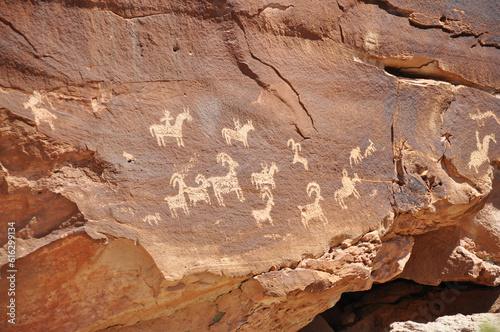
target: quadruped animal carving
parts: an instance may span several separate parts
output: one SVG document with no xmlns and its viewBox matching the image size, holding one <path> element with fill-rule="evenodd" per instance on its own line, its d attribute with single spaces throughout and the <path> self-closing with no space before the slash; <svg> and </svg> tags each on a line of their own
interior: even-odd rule
<svg viewBox="0 0 500 332">
<path fill-rule="evenodd" d="M 143 218 L 143 222 L 147 222 L 150 225 L 155 224 L 158 226 L 159 221 L 162 221 L 162 219 L 159 214 L 160 213 L 156 213 L 153 215 L 147 215 L 147 216 Z"/>
<path fill-rule="evenodd" d="M 304 157 L 300 156 L 299 153 L 301 150 L 301 145 L 300 143 L 296 143 L 293 138 L 290 138 L 287 142 L 287 146 L 291 146 L 291 147 L 294 152 L 294 156 L 292 164 L 298 163 L 302 163 L 304 167 L 305 170 L 308 170 L 308 160 Z"/>
<path fill-rule="evenodd" d="M 310 198 L 314 192 L 316 197 L 314 202 L 303 206 L 297 206 L 301 212 L 301 221 L 305 228 L 307 228 L 310 221 L 316 219 L 323 221 L 326 226 L 328 221 L 322 210 L 321 206 L 319 204 L 321 200 L 324 200 L 320 193 L 320 186 L 316 182 L 312 182 L 307 185 L 306 192 Z"/>
<path fill-rule="evenodd" d="M 182 209 L 185 215 L 189 215 L 189 209 L 185 198 L 184 193 L 186 186 L 184 179 L 184 175 L 177 172 L 172 175 L 170 182 L 170 186 L 171 184 L 174 189 L 177 185 L 179 188 L 179 192 L 177 195 L 164 197 L 164 200 L 167 201 L 168 207 L 169 205 L 170 212 L 173 218 L 178 218 L 177 210 Z"/>
<path fill-rule="evenodd" d="M 235 161 L 227 154 L 221 151 L 217 156 L 217 162 L 220 162 L 223 166 L 227 163 L 229 170 L 225 176 L 211 177 L 207 179 L 211 184 L 215 195 L 217 199 L 220 206 L 225 206 L 223 196 L 224 195 L 235 191 L 240 202 L 245 200 L 244 196 L 239 184 L 236 171 L 236 167 L 239 167 L 239 164 Z"/>
<path fill-rule="evenodd" d="M 275 203 L 274 204 L 274 199 L 271 190 L 266 186 L 261 190 L 261 194 L 260 195 L 262 200 L 265 200 L 267 197 L 267 200 L 265 208 L 260 210 L 254 210 L 253 209 L 252 214 L 256 221 L 259 228 L 262 228 L 262 223 L 266 221 L 269 221 L 272 226 L 273 224 L 273 220 L 270 214 L 271 210 Z"/>
<path fill-rule="evenodd" d="M 361 181 L 356 172 L 354 175 L 354 178 L 349 177 L 347 169 L 343 169 L 342 187 L 334 192 L 334 197 L 337 202 L 341 205 L 342 209 L 347 209 L 347 205 L 345 204 L 344 199 L 354 194 L 355 197 L 359 199 L 360 195 L 355 186 L 356 183 Z"/>
<path fill-rule="evenodd" d="M 471 153 L 470 160 L 468 164 L 469 169 L 474 168 L 476 173 L 478 173 L 478 168 L 485 162 L 490 162 L 488 155 L 489 145 L 490 141 L 497 143 L 496 139 L 494 134 L 489 135 L 485 135 L 481 144 L 478 131 L 476 131 L 476 139 L 477 149 Z"/>
<path fill-rule="evenodd" d="M 172 118 L 168 110 L 163 110 L 164 116 L 160 120 L 160 122 L 165 122 L 165 124 L 154 124 L 149 127 L 152 136 L 157 138 L 157 142 L 159 146 L 166 146 L 164 137 L 171 137 L 176 138 L 178 146 L 184 146 L 182 129 L 182 125 L 185 119 L 189 122 L 192 121 L 192 117 L 189 113 L 189 109 L 185 107 L 183 112 L 178 114 L 174 123 L 171 123 Z"/>
<path fill-rule="evenodd" d="M 234 125 L 235 125 L 235 129 L 226 128 L 222 129 L 222 135 L 225 139 L 228 145 L 232 145 L 231 140 L 233 139 L 242 142 L 245 148 L 249 148 L 248 140 L 247 136 L 249 131 L 255 130 L 255 129 L 252 123 L 252 120 L 248 120 L 247 123 L 242 126 L 240 124 L 239 119 L 233 119 Z"/>
<path fill-rule="evenodd" d="M 274 174 L 279 171 L 279 170 L 275 162 L 272 163 L 270 167 L 268 166 L 266 162 L 261 162 L 262 171 L 258 173 L 252 173 L 251 176 L 251 180 L 252 184 L 256 186 L 257 189 L 261 189 L 265 185 L 269 185 L 274 189 L 275 187 Z"/>
<path fill-rule="evenodd" d="M 187 187 L 184 191 L 188 196 L 189 201 L 192 206 L 196 206 L 197 202 L 203 201 L 209 205 L 211 205 L 211 203 L 207 188 L 211 186 L 210 182 L 206 179 L 204 175 L 198 174 L 196 178 L 195 177 L 195 182 L 200 185 L 197 187 Z"/>
<path fill-rule="evenodd" d="M 57 119 L 57 116 L 53 114 L 46 108 L 42 106 L 42 100 L 45 96 L 45 94 L 41 94 L 39 91 L 34 91 L 32 96 L 30 97 L 28 101 L 22 105 L 26 108 L 30 108 L 34 115 L 36 125 L 39 126 L 42 122 L 46 122 L 50 127 L 52 131 L 56 130 L 53 124 L 53 119 Z M 52 106 L 49 100 L 49 104 L 52 109 Z"/>
</svg>

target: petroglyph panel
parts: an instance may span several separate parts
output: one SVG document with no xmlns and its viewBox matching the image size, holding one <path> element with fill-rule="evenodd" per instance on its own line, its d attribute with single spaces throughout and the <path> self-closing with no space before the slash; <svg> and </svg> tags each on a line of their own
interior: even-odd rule
<svg viewBox="0 0 500 332">
<path fill-rule="evenodd" d="M 152 226 L 154 223 L 157 227 L 158 226 L 160 221 L 162 221 L 162 219 L 159 214 L 160 213 L 156 213 L 153 215 L 148 215 L 143 218 L 143 222 L 147 222 L 148 224 Z"/>
<path fill-rule="evenodd" d="M 249 120 L 242 127 L 238 119 L 233 119 L 235 129 L 225 128 L 222 131 L 222 136 L 225 138 L 227 145 L 232 145 L 232 140 L 234 140 L 242 142 L 245 148 L 249 148 L 248 139 L 248 132 L 255 130 L 251 120 Z"/>
<path fill-rule="evenodd" d="M 339 203 L 342 209 L 347 209 L 347 205 L 345 204 L 344 199 L 345 199 L 352 195 L 359 199 L 360 197 L 359 193 L 355 187 L 356 183 L 361 181 L 356 172 L 353 178 L 349 177 L 347 169 L 343 169 L 342 187 L 335 191 L 334 196 L 335 200 Z"/>
<path fill-rule="evenodd" d="M 171 184 L 174 189 L 177 185 L 179 191 L 177 195 L 172 196 L 168 196 L 164 198 L 168 205 L 172 218 L 179 218 L 177 210 L 182 209 L 185 215 L 189 215 L 189 210 L 187 202 L 185 198 L 184 192 L 186 188 L 186 185 L 184 181 L 184 175 L 177 172 L 172 175 L 170 182 L 170 186 Z"/>
<path fill-rule="evenodd" d="M 35 122 L 38 127 L 42 122 L 47 123 L 54 132 L 55 128 L 53 124 L 53 120 L 58 118 L 57 116 L 51 113 L 46 107 L 42 106 L 43 104 L 42 99 L 46 96 L 37 91 L 34 91 L 32 96 L 30 97 L 28 101 L 23 104 L 24 107 L 28 109 L 29 108 L 33 113 L 35 118 Z M 52 109 L 52 105 L 51 106 Z"/>
<path fill-rule="evenodd" d="M 273 162 L 270 167 L 266 162 L 261 162 L 262 171 L 258 173 L 251 173 L 251 180 L 252 184 L 256 186 L 257 189 L 262 189 L 264 185 L 269 185 L 273 189 L 276 187 L 274 179 L 275 172 L 280 172 L 275 162 Z"/>
<path fill-rule="evenodd" d="M 163 124 L 154 124 L 149 127 L 152 137 L 156 137 L 159 146 L 166 146 L 165 137 L 169 137 L 176 138 L 178 146 L 184 146 L 182 127 L 184 120 L 187 120 L 188 122 L 192 121 L 192 117 L 189 113 L 189 109 L 185 107 L 183 112 L 178 114 L 175 120 L 175 122 L 171 123 L 173 119 L 168 110 L 164 110 L 164 117 L 160 118 L 160 122 L 166 122 Z"/>
<path fill-rule="evenodd" d="M 287 146 L 291 147 L 294 152 L 294 155 L 292 164 L 299 163 L 303 164 L 305 170 L 308 170 L 308 160 L 304 157 L 300 156 L 299 153 L 300 152 L 302 148 L 300 143 L 296 143 L 293 138 L 290 138 L 287 142 Z"/>
<path fill-rule="evenodd" d="M 324 214 L 319 202 L 325 199 L 320 195 L 321 190 L 319 185 L 315 182 L 312 182 L 307 185 L 306 192 L 310 198 L 314 192 L 315 196 L 315 202 L 302 206 L 297 206 L 301 212 L 301 222 L 306 229 L 309 225 L 309 222 L 316 219 L 324 222 L 325 226 L 328 221 Z"/>
<path fill-rule="evenodd" d="M 221 151 L 217 156 L 217 162 L 220 162 L 223 167 L 227 164 L 228 169 L 228 173 L 224 176 L 211 177 L 207 179 L 212 186 L 214 193 L 220 206 L 225 206 L 224 201 L 223 195 L 230 194 L 228 193 L 234 192 L 237 194 L 237 198 L 242 202 L 245 200 L 244 196 L 238 181 L 236 169 L 240 165 L 235 161 L 227 154 Z"/>
<path fill-rule="evenodd" d="M 470 160 L 468 164 L 469 169 L 474 168 L 476 173 L 478 173 L 478 169 L 482 164 L 486 162 L 490 162 L 488 155 L 490 141 L 497 143 L 496 139 L 494 134 L 489 135 L 485 135 L 481 143 L 478 130 L 476 132 L 476 139 L 477 149 L 471 153 Z"/>
<path fill-rule="evenodd" d="M 262 200 L 268 199 L 267 200 L 266 205 L 264 209 L 256 210 L 252 210 L 252 214 L 256 221 L 259 228 L 262 228 L 262 223 L 269 221 L 270 224 L 273 225 L 273 220 L 270 213 L 271 213 L 272 208 L 274 205 L 274 199 L 273 195 L 271 191 L 268 187 L 264 187 L 263 191 L 262 189 L 260 195 Z"/>
</svg>

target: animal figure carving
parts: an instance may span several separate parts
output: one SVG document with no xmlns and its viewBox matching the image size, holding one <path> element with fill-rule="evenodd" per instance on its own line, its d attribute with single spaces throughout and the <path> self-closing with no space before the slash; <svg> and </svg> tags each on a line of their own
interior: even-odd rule
<svg viewBox="0 0 500 332">
<path fill-rule="evenodd" d="M 227 153 L 222 152 L 217 155 L 217 162 L 221 162 L 222 166 L 223 166 L 227 163 L 229 169 L 228 173 L 224 176 L 215 177 L 211 177 L 207 179 L 212 185 L 213 190 L 216 197 L 220 206 L 225 206 L 223 196 L 224 195 L 235 191 L 240 202 L 245 200 L 243 193 L 240 187 L 235 169 L 239 164 L 231 158 Z"/>
<path fill-rule="evenodd" d="M 22 105 L 26 108 L 30 108 L 34 115 L 36 124 L 38 127 L 42 121 L 48 123 L 52 131 L 56 130 L 53 124 L 53 119 L 57 119 L 57 116 L 53 114 L 46 108 L 38 105 L 42 105 L 42 99 L 46 96 L 41 94 L 37 91 L 35 91 L 28 101 Z M 49 103 L 50 107 L 53 108 L 47 97 L 46 99 Z"/>
<path fill-rule="evenodd" d="M 239 120 L 233 120 L 235 127 L 235 129 L 226 128 L 222 129 L 222 135 L 225 139 L 228 145 L 232 145 L 231 141 L 232 139 L 243 142 L 244 147 L 249 148 L 247 137 L 250 130 L 255 130 L 251 120 L 248 120 L 248 122 L 242 126 L 240 126 Z"/>
<path fill-rule="evenodd" d="M 272 226 L 273 224 L 273 220 L 270 214 L 271 210 L 274 205 L 274 201 L 273 196 L 270 189 L 268 187 L 264 187 L 264 188 L 261 192 L 261 199 L 263 200 L 267 198 L 267 200 L 265 208 L 260 210 L 254 210 L 253 209 L 252 214 L 256 221 L 259 228 L 262 228 L 262 223 L 266 221 L 269 221 Z"/>
<path fill-rule="evenodd" d="M 174 189 L 177 185 L 179 188 L 179 192 L 177 195 L 164 197 L 164 200 L 167 201 L 168 207 L 169 205 L 170 212 L 173 218 L 178 218 L 177 210 L 182 209 L 187 216 L 189 213 L 189 211 L 187 203 L 184 195 L 184 191 L 186 187 L 184 180 L 183 175 L 179 173 L 174 173 L 171 178 L 170 183 Z"/>
<path fill-rule="evenodd" d="M 355 165 L 359 164 L 364 158 L 362 154 L 361 155 L 361 151 L 360 147 L 357 147 L 351 150 L 349 159 L 351 168 L 353 165 L 353 160 Z"/>
<path fill-rule="evenodd" d="M 191 205 L 196 206 L 196 202 L 203 201 L 209 205 L 211 205 L 210 197 L 207 190 L 211 185 L 203 174 L 198 174 L 195 180 L 195 182 L 200 185 L 197 187 L 188 187 L 183 191 L 187 194 Z"/>
<path fill-rule="evenodd" d="M 344 199 L 354 194 L 355 197 L 359 199 L 360 197 L 359 192 L 356 190 L 355 185 L 357 182 L 361 182 L 360 178 L 358 177 L 357 173 L 354 174 L 354 178 L 349 177 L 347 170 L 343 169 L 342 187 L 334 192 L 334 197 L 337 202 L 341 205 L 342 209 L 347 209 Z"/>
<path fill-rule="evenodd" d="M 257 189 L 261 189 L 265 185 L 269 185 L 274 189 L 275 187 L 274 174 L 279 171 L 279 170 L 275 162 L 272 163 L 270 167 L 264 162 L 262 162 L 261 165 L 263 169 L 260 173 L 252 173 L 251 176 L 251 180 L 252 184 L 256 186 Z"/>
<path fill-rule="evenodd" d="M 490 162 L 488 155 L 489 145 L 490 141 L 497 143 L 496 139 L 494 134 L 484 136 L 482 143 L 479 138 L 479 134 L 476 130 L 476 139 L 477 149 L 471 153 L 470 160 L 468 164 L 469 169 L 474 168 L 476 173 L 478 173 L 478 168 L 485 162 Z"/>
<path fill-rule="evenodd" d="M 171 124 L 172 117 L 170 116 L 170 112 L 164 109 L 164 117 L 160 118 L 160 122 L 165 122 L 165 124 L 154 124 L 149 127 L 152 136 L 157 138 L 157 142 L 159 146 L 166 146 L 164 138 L 167 137 L 172 137 L 176 138 L 178 146 L 184 146 L 182 130 L 182 125 L 184 120 L 187 120 L 188 122 L 192 121 L 192 117 L 189 113 L 189 109 L 185 108 L 183 112 L 177 115 L 175 123 Z"/>
<path fill-rule="evenodd" d="M 370 138 L 369 140 L 370 144 L 365 151 L 364 156 L 365 158 L 371 155 L 377 150 L 374 145 L 373 140 L 372 142 Z"/>
<path fill-rule="evenodd" d="M 296 143 L 293 138 L 290 138 L 287 142 L 287 146 L 291 146 L 291 147 L 294 152 L 294 156 L 292 164 L 299 163 L 297 162 L 302 163 L 306 171 L 307 169 L 308 171 L 308 161 L 306 158 L 299 155 L 299 151 L 301 151 L 301 145 L 300 143 Z"/>
<path fill-rule="evenodd" d="M 311 197 L 313 192 L 317 195 L 314 202 L 303 206 L 297 206 L 301 212 L 301 221 L 305 228 L 307 228 L 310 221 L 314 219 L 318 219 L 324 222 L 325 226 L 328 221 L 324 214 L 320 205 L 320 201 L 324 200 L 320 193 L 320 186 L 316 182 L 312 182 L 307 185 L 306 191 L 309 197 Z"/>
<path fill-rule="evenodd" d="M 152 225 L 154 222 L 157 226 L 159 221 L 162 221 L 162 219 L 159 214 L 160 213 L 156 213 L 153 215 L 147 215 L 147 216 L 143 218 L 143 222 L 147 222 L 150 225 Z"/>
<path fill-rule="evenodd" d="M 479 113 L 475 114 L 469 114 L 469 117 L 474 120 L 479 121 L 480 125 L 484 126 L 484 119 L 491 117 L 500 125 L 500 120 L 497 116 L 496 114 L 491 111 L 487 111 L 483 113 L 482 113 L 478 110 L 476 111 Z"/>
</svg>

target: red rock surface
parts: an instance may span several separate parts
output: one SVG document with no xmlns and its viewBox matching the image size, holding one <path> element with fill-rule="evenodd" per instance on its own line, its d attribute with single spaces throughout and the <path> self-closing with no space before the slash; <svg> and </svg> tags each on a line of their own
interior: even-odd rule
<svg viewBox="0 0 500 332">
<path fill-rule="evenodd" d="M 9 1 L 0 2 L 0 224 L 15 222 L 16 233 L 18 321 L 15 327 L 2 320 L 1 329 L 40 331 L 81 330 L 191 330 L 202 331 L 299 330 L 319 313 L 333 306 L 343 292 L 364 290 L 399 276 L 432 285 L 448 280 L 470 281 L 492 286 L 500 285 L 499 222 L 500 101 L 499 8 L 493 0 L 471 4 L 441 0 L 429 2 L 387 0 L 381 1 L 188 1 Z M 7 283 L 7 225 L 0 228 L 1 290 Z M 0 304 L 9 300 L 6 292 L 0 292 Z"/>
</svg>

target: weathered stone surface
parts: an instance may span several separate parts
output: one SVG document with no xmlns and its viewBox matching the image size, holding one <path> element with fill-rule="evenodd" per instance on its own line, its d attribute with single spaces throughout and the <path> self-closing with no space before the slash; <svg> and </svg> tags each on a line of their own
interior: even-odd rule
<svg viewBox="0 0 500 332">
<path fill-rule="evenodd" d="M 426 286 L 399 279 L 395 281 L 375 286 L 369 291 L 344 294 L 335 306 L 321 314 L 337 332 L 360 331 L 380 331 L 389 330 L 389 326 L 394 322 L 410 320 L 414 322 L 425 323 L 434 321 L 441 316 L 446 316 L 460 314 L 468 315 L 485 312 L 496 313 L 500 310 L 500 287 L 493 288 L 466 283 L 446 282 L 438 286 Z"/>
<path fill-rule="evenodd" d="M 446 316 L 438 318 L 435 322 L 425 324 L 412 322 L 402 322 L 392 323 L 390 331 L 399 332 L 410 332 L 417 331 L 428 332 L 451 331 L 469 332 L 480 331 L 495 331 L 500 329 L 500 314 L 494 314 L 485 313 L 481 314 L 477 314 L 466 316 L 460 314 L 453 316 Z"/>
<path fill-rule="evenodd" d="M 475 5 L 441 0 L 426 5 L 413 1 L 238 1 L 86 1 L 2 1 L 0 9 L 0 220 L 16 223 L 19 301 L 17 330 L 96 330 L 105 328 L 131 330 L 297 330 L 311 321 L 316 314 L 333 306 L 343 292 L 363 290 L 400 276 L 429 284 L 457 280 L 499 285 L 498 180 L 500 121 L 498 34 L 498 7 L 488 0 Z M 7 270 L 8 251 L 6 226 L 0 230 L 2 273 Z M 0 302 L 8 301 L 6 293 L 0 293 Z"/>
</svg>

